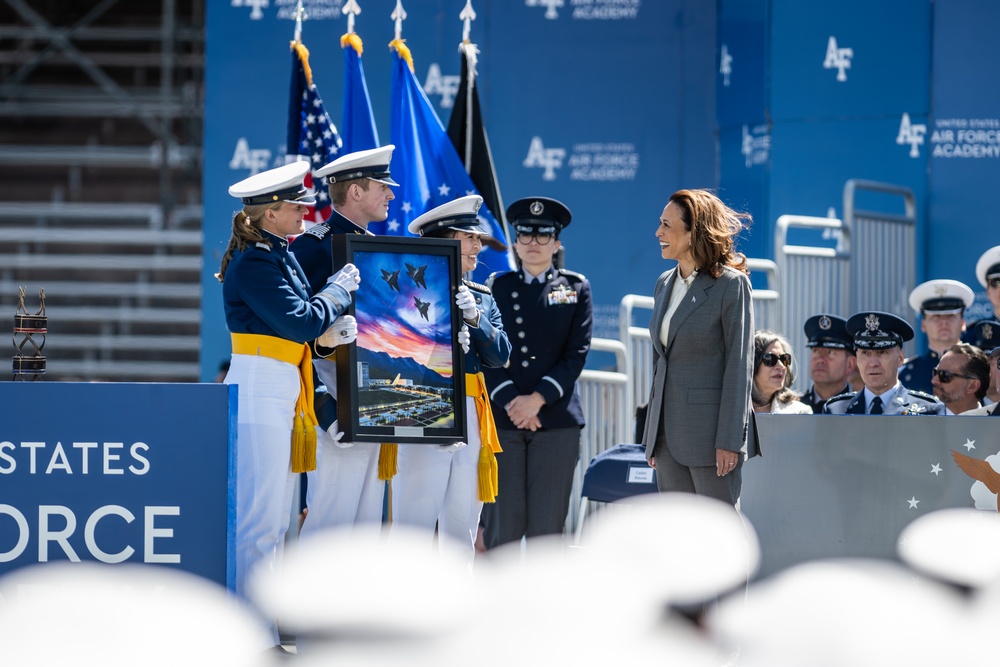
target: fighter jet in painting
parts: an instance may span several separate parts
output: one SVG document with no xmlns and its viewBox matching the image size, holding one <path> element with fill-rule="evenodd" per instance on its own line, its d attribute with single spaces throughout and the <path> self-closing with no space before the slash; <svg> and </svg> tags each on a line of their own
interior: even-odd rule
<svg viewBox="0 0 1000 667">
<path fill-rule="evenodd" d="M 394 289 L 398 292 L 400 292 L 399 283 L 398 285 L 399 270 L 392 272 L 386 271 L 385 269 L 381 269 L 382 274 L 382 278 L 388 283 L 391 289 Z"/>
<path fill-rule="evenodd" d="M 414 296 L 414 304 L 417 308 L 424 319 L 429 321 L 428 313 L 428 309 L 430 305 L 430 302 L 425 302 L 421 301 L 418 297 Z"/>
<path fill-rule="evenodd" d="M 426 288 L 426 283 L 424 277 L 424 273 L 427 267 L 427 264 L 417 267 L 407 263 L 405 263 L 407 271 L 407 275 L 414 280 L 416 286 Z"/>
</svg>

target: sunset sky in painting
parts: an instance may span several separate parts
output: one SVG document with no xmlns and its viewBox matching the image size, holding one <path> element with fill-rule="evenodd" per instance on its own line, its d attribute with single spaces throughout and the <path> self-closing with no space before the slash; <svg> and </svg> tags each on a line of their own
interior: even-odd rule
<svg viewBox="0 0 1000 667">
<path fill-rule="evenodd" d="M 373 351 L 386 353 L 393 357 L 409 357 L 445 377 L 453 376 L 451 328 L 451 308 L 448 302 L 449 294 L 448 260 L 445 256 L 362 251 L 354 253 L 353 261 L 361 273 L 362 281 L 355 296 L 355 314 L 358 324 L 358 346 Z M 427 265 L 424 275 L 427 288 L 418 287 L 406 271 L 405 262 L 417 266 Z M 399 270 L 398 283 L 400 291 L 393 290 L 382 276 L 382 269 L 391 272 Z M 414 304 L 414 295 L 424 302 L 430 302 L 427 321 L 422 317 Z"/>
</svg>

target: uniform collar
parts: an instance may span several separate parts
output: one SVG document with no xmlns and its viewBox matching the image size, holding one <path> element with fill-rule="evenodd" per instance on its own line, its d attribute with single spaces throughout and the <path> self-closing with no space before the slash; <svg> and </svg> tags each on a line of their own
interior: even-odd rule
<svg viewBox="0 0 1000 667">
<path fill-rule="evenodd" d="M 534 282 L 547 282 L 552 279 L 554 271 L 554 267 L 550 264 L 549 267 L 539 275 L 535 276 L 529 272 L 526 268 L 522 267 L 520 272 L 523 280 L 525 283 L 530 284 Z"/>
<path fill-rule="evenodd" d="M 282 249 L 286 249 L 288 245 L 288 240 L 284 236 L 278 235 L 266 230 L 262 229 L 261 230 L 265 240 L 271 243 L 272 247 L 277 247 Z"/>
<path fill-rule="evenodd" d="M 898 392 L 898 389 L 902 386 L 898 379 L 895 385 L 885 392 L 878 395 L 882 400 L 883 409 L 890 404 L 890 402 Z M 869 411 L 871 403 L 875 396 L 866 386 L 862 391 L 864 397 L 866 414 Z"/>
<path fill-rule="evenodd" d="M 339 232 L 343 233 L 363 235 L 370 235 L 366 228 L 356 224 L 341 213 L 334 207 L 331 216 L 326 222 L 331 228 Z"/>
</svg>

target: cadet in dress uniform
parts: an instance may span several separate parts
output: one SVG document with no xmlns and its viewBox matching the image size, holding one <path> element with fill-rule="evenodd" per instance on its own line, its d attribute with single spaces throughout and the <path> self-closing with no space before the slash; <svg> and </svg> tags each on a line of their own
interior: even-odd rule
<svg viewBox="0 0 1000 667">
<path fill-rule="evenodd" d="M 468 443 L 440 446 L 421 444 L 399 444 L 398 471 L 392 482 L 392 508 L 393 524 L 406 524 L 426 532 L 430 543 L 437 525 L 438 535 L 453 540 L 466 555 L 470 566 L 474 557 L 474 548 L 483 502 L 494 502 L 496 494 L 496 455 L 500 450 L 482 368 L 503 366 L 508 360 L 511 347 L 504 330 L 499 311 L 488 287 L 464 279 L 456 294 L 456 302 L 461 312 L 469 337 L 463 345 L 466 376 Z M 476 216 L 483 199 L 477 195 L 468 195 L 437 207 L 414 219 L 408 226 L 408 231 L 428 237 L 453 238 L 461 242 L 462 271 L 467 274 L 475 269 L 484 233 Z"/>
<path fill-rule="evenodd" d="M 1000 321 L 994 319 L 978 320 L 971 325 L 963 336 L 964 341 L 978 347 L 988 355 L 1000 349 Z M 1000 401 L 1000 371 L 992 361 L 990 367 L 991 378 L 989 387 L 986 396 L 982 400 L 983 405 L 991 405 Z"/>
<path fill-rule="evenodd" d="M 976 265 L 976 276 L 980 283 L 986 290 L 987 296 L 992 305 L 995 319 L 1000 319 L 1000 246 L 994 246 L 982 254 Z"/>
<path fill-rule="evenodd" d="M 857 356 L 858 368 L 865 385 L 861 391 L 841 395 L 829 399 L 824 406 L 824 414 L 944 415 L 945 405 L 931 394 L 908 389 L 899 382 L 898 371 L 903 359 L 902 345 L 913 338 L 915 332 L 906 321 L 890 313 L 874 311 L 866 311 L 854 315 L 847 320 L 846 327 L 849 334 L 853 336 Z"/>
<path fill-rule="evenodd" d="M 813 384 L 800 400 L 811 407 L 814 414 L 820 414 L 826 401 L 834 396 L 852 392 L 848 379 L 857 369 L 853 338 L 847 331 L 845 319 L 831 314 L 820 314 L 809 318 L 804 324 L 803 329 L 808 341 L 806 347 L 810 349 L 809 371 Z"/>
<path fill-rule="evenodd" d="M 232 235 L 217 278 L 221 281 L 227 326 L 232 334 L 232 360 L 224 382 L 239 385 L 238 404 L 236 518 L 236 593 L 246 598 L 248 577 L 254 567 L 277 567 L 289 521 L 295 474 L 314 466 L 316 438 L 310 342 L 326 343 L 337 317 L 347 308 L 360 279 L 356 268 L 349 263 L 313 294 L 297 261 L 289 251 L 287 237 L 303 232 L 303 216 L 316 200 L 302 185 L 310 163 L 297 162 L 262 172 L 231 186 L 228 193 L 243 200 L 244 208 L 234 216 Z"/>
<path fill-rule="evenodd" d="M 495 507 L 496 541 L 490 547 L 533 537 L 563 532 L 574 475 L 580 454 L 580 433 L 585 423 L 576 382 L 585 364 L 591 341 L 593 320 L 590 282 L 581 274 L 553 267 L 553 256 L 561 248 L 560 233 L 572 221 L 569 209 L 559 201 L 541 196 L 514 201 L 507 210 L 507 218 L 516 233 L 515 250 L 520 260 L 520 270 L 490 277 L 490 286 L 513 345 L 508 365 L 484 370 L 504 455 L 498 459 L 500 493 Z"/>
<path fill-rule="evenodd" d="M 963 283 L 953 280 L 939 279 L 925 282 L 918 286 L 910 293 L 909 304 L 921 317 L 921 330 L 927 335 L 929 348 L 927 352 L 905 361 L 899 372 L 900 380 L 909 388 L 930 393 L 934 392 L 931 380 L 932 371 L 937 365 L 944 351 L 959 342 L 966 327 L 963 312 L 974 302 L 974 292 Z"/>
<path fill-rule="evenodd" d="M 344 526 L 381 530 L 386 483 L 379 478 L 380 444 L 345 442 L 337 428 L 330 425 L 336 417 L 336 364 L 333 356 L 314 360 L 316 371 L 325 386 L 325 395 L 317 399 L 319 420 L 324 429 L 317 455 L 317 468 L 307 475 L 306 500 L 308 512 L 302 527 L 302 535 L 306 536 L 323 529 Z M 294 241 L 292 247 L 314 289 L 325 284 L 333 270 L 332 245 L 330 237 L 335 234 L 372 235 L 367 230 L 368 223 L 386 220 L 389 202 L 395 198 L 390 187 L 399 185 L 390 178 L 390 163 L 394 145 L 355 152 L 340 157 L 316 171 L 316 177 L 327 179 L 333 210 L 329 219 L 312 227 Z M 348 344 L 356 340 L 357 324 L 352 316 L 344 327 L 334 329 L 345 335 L 334 343 Z"/>
</svg>

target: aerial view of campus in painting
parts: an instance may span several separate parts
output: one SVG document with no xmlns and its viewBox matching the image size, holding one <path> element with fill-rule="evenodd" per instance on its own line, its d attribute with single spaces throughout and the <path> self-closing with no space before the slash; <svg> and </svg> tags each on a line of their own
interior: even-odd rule
<svg viewBox="0 0 1000 667">
<path fill-rule="evenodd" d="M 448 258 L 444 256 L 363 251 L 355 253 L 353 259 L 363 278 L 355 297 L 355 314 L 358 324 L 357 357 L 358 425 L 427 428 L 452 428 L 455 420 L 453 375 L 454 370 Z"/>
</svg>

